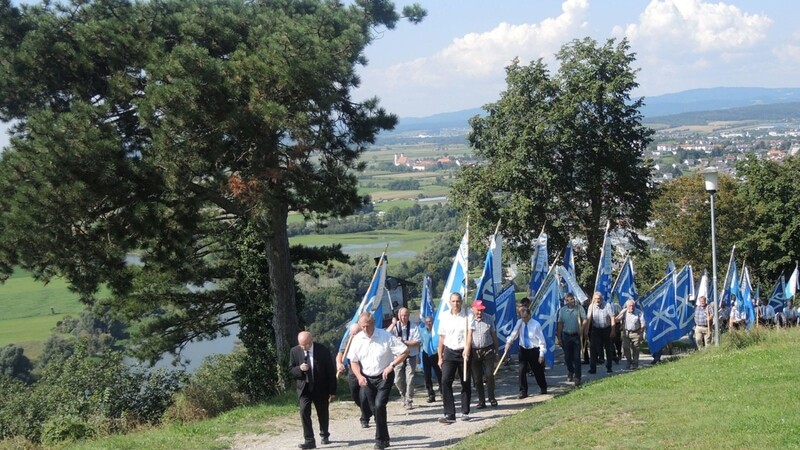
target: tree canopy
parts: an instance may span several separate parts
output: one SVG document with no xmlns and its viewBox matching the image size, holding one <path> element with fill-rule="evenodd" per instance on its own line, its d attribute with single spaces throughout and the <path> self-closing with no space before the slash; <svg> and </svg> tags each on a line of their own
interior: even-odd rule
<svg viewBox="0 0 800 450">
<path fill-rule="evenodd" d="M 453 186 L 454 203 L 470 217 L 471 233 L 476 236 L 491 235 L 499 218 L 510 250 L 523 260 L 531 253 L 533 241 L 543 226 L 550 236 L 550 248 L 554 255 L 563 250 L 568 238 L 586 239 L 587 258 L 594 261 L 598 256 L 606 221 L 629 232 L 636 242 L 635 229 L 644 227 L 649 217 L 653 190 L 650 184 L 651 164 L 643 158 L 643 151 L 651 140 L 652 130 L 642 126 L 641 98 L 633 99 L 630 92 L 638 86 L 632 65 L 636 58 L 625 39 L 618 43 L 612 39 L 601 45 L 589 37 L 566 44 L 556 55 L 561 67 L 552 75 L 540 59 L 524 66 L 516 59 L 506 70 L 507 88 L 496 102 L 483 106 L 488 114 L 471 118 L 470 144 L 483 163 L 463 169 Z"/>
<path fill-rule="evenodd" d="M 358 157 L 379 131 L 392 128 L 398 119 L 380 107 L 376 98 L 354 100 L 350 91 L 360 84 L 355 68 L 366 62 L 363 52 L 378 28 L 393 28 L 401 17 L 390 0 L 358 0 L 347 5 L 331 0 L 163 0 L 144 2 L 121 0 L 82 0 L 17 7 L 0 0 L 0 119 L 17 123 L 0 163 L 0 270 L 7 275 L 16 264 L 31 269 L 42 279 L 63 274 L 89 304 L 101 284 L 108 286 L 128 318 L 151 318 L 147 329 L 162 348 L 179 345 L 188 339 L 214 335 L 249 311 L 272 324 L 277 355 L 285 355 L 298 330 L 292 254 L 285 229 L 289 210 L 323 218 L 347 215 L 363 204 L 353 172 L 364 168 Z M 403 15 L 416 23 L 426 12 L 416 5 L 404 9 Z M 248 261 L 267 272 L 260 281 L 241 265 Z M 302 253 L 310 264 L 329 258 L 328 254 Z M 131 251 L 141 255 L 141 264 L 125 264 Z M 255 238 L 263 257 L 248 257 Z M 241 291 L 243 286 L 269 290 L 269 295 Z M 203 286 L 214 281 L 216 289 L 186 289 Z"/>
</svg>

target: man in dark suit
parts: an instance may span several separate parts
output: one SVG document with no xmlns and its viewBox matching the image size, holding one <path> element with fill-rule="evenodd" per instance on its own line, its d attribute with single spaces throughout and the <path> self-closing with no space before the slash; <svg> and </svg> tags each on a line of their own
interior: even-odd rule
<svg viewBox="0 0 800 450">
<path fill-rule="evenodd" d="M 299 399 L 300 413 L 304 435 L 304 442 L 297 446 L 301 449 L 315 449 L 316 445 L 311 417 L 311 405 L 313 401 L 318 417 L 322 444 L 329 444 L 329 403 L 335 394 L 337 385 L 333 360 L 329 351 L 323 344 L 314 343 L 310 332 L 303 331 L 298 334 L 298 345 L 292 348 L 290 354 L 290 373 L 296 380 L 296 387 Z"/>
</svg>

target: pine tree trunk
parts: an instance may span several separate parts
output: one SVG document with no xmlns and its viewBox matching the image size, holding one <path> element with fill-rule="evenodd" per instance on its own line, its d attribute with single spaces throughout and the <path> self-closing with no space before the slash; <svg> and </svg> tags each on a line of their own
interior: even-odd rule
<svg viewBox="0 0 800 450">
<path fill-rule="evenodd" d="M 289 352 L 299 331 L 297 317 L 294 275 L 290 260 L 288 235 L 286 225 L 288 214 L 287 205 L 282 205 L 278 202 L 274 202 L 269 209 L 268 218 L 269 230 L 266 242 L 266 248 L 269 261 L 269 278 L 274 308 L 273 325 L 275 336 L 277 354 L 280 361 L 288 361 Z"/>
</svg>

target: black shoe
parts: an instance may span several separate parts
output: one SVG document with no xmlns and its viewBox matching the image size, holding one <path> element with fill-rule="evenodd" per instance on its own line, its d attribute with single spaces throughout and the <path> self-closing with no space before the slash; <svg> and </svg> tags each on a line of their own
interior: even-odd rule
<svg viewBox="0 0 800 450">
<path fill-rule="evenodd" d="M 491 399 L 490 404 L 492 407 L 496 407 L 498 406 L 498 402 L 496 400 L 492 400 Z"/>
<path fill-rule="evenodd" d="M 321 444 L 323 445 L 327 445 L 330 444 L 330 441 L 328 437 L 323 437 L 321 440 Z"/>
<path fill-rule="evenodd" d="M 613 371 L 611 367 L 607 367 L 607 373 L 613 373 Z"/>
<path fill-rule="evenodd" d="M 582 365 L 586 365 L 591 363 L 587 360 L 583 360 L 582 363 Z"/>
<path fill-rule="evenodd" d="M 519 399 L 523 399 L 528 397 L 528 394 L 524 392 L 520 391 L 517 398 Z"/>
<path fill-rule="evenodd" d="M 434 403 L 436 401 L 435 396 L 429 396 L 427 399 L 427 403 Z"/>
<path fill-rule="evenodd" d="M 576 378 L 575 381 L 575 386 L 578 387 L 581 385 L 581 380 L 580 378 Z"/>
<path fill-rule="evenodd" d="M 301 449 L 315 449 L 316 447 L 315 442 L 306 442 L 299 444 L 297 447 Z"/>
<path fill-rule="evenodd" d="M 484 409 L 486 408 L 486 404 L 484 403 L 479 403 L 476 405 L 476 409 Z"/>
<path fill-rule="evenodd" d="M 596 374 L 596 370 L 595 369 L 591 369 L 587 371 L 589 372 L 587 373 L 592 374 Z"/>
<path fill-rule="evenodd" d="M 374 446 L 373 449 L 375 449 L 382 450 L 386 448 L 386 446 L 384 443 L 384 441 L 377 441 Z"/>
<path fill-rule="evenodd" d="M 369 422 L 367 421 L 361 421 L 361 428 L 369 428 Z"/>
<path fill-rule="evenodd" d="M 547 395 L 547 389 L 542 389 L 541 391 L 540 389 L 540 394 L 543 395 Z"/>
<path fill-rule="evenodd" d="M 450 418 L 445 416 L 438 418 L 438 422 L 444 424 L 451 424 L 456 422 L 455 418 Z"/>
</svg>

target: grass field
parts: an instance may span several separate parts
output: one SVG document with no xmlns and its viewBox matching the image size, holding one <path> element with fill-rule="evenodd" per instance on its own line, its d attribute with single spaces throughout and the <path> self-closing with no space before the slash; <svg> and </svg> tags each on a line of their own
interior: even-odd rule
<svg viewBox="0 0 800 450">
<path fill-rule="evenodd" d="M 454 448 L 460 449 L 511 448 L 539 447 L 544 448 L 689 448 L 693 449 L 722 448 L 800 448 L 800 402 L 796 401 L 800 393 L 800 385 L 797 381 L 797 368 L 800 363 L 800 329 L 780 330 L 764 333 L 764 341 L 739 350 L 723 347 L 692 354 L 677 361 L 593 383 L 506 419 L 485 433 L 467 438 Z M 731 341 L 725 334 L 723 344 Z"/>
<path fill-rule="evenodd" d="M 41 352 L 43 342 L 48 337 L 58 321 L 66 315 L 74 315 L 83 310 L 78 295 L 69 291 L 66 282 L 62 279 L 55 279 L 46 285 L 33 279 L 30 273 L 22 270 L 17 270 L 0 288 L 0 346 L 12 343 L 22 347 L 29 358 L 35 359 Z"/>
<path fill-rule="evenodd" d="M 345 253 L 352 255 L 364 254 L 370 256 L 379 256 L 388 243 L 387 255 L 391 264 L 411 260 L 418 253 L 424 250 L 425 248 L 437 234 L 433 232 L 397 230 L 378 230 L 370 232 L 354 233 L 343 235 L 307 235 L 290 238 L 290 243 L 316 246 L 336 244 L 341 244 Z"/>
</svg>

